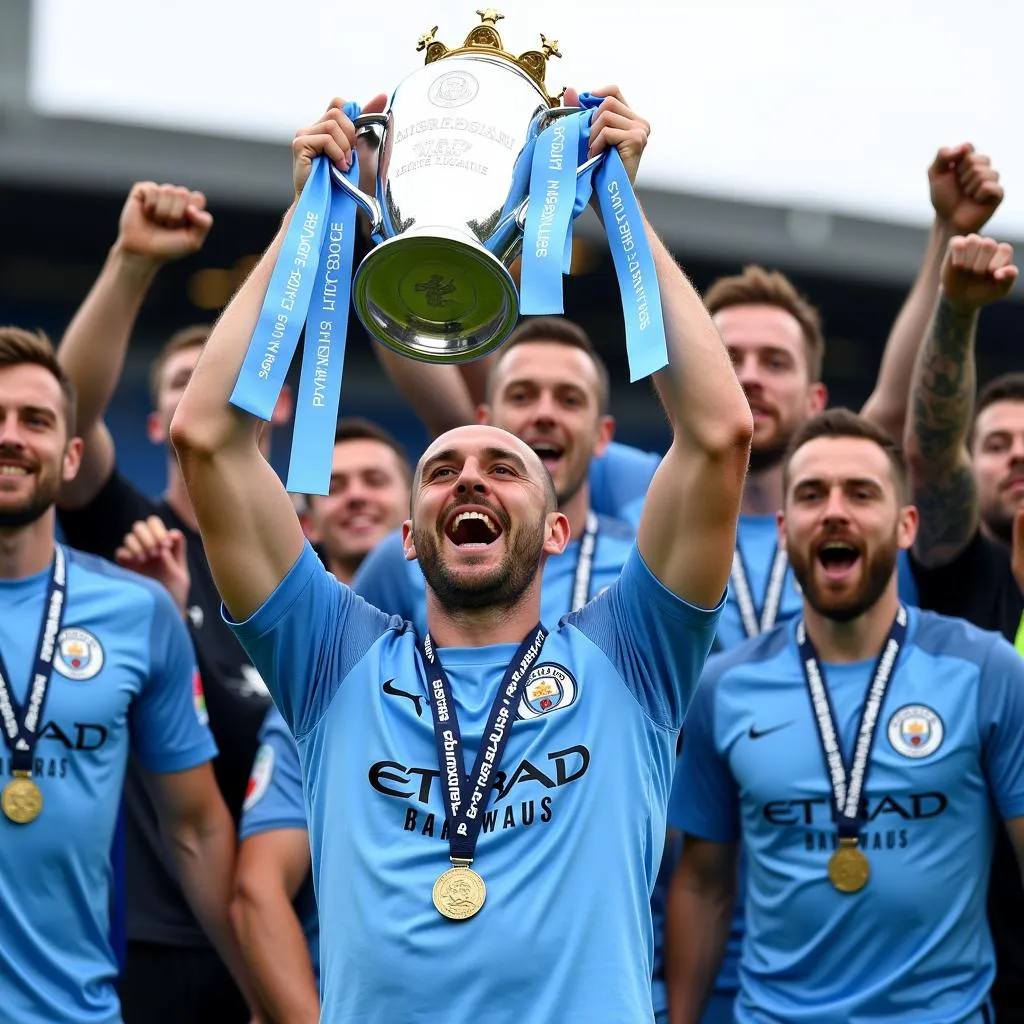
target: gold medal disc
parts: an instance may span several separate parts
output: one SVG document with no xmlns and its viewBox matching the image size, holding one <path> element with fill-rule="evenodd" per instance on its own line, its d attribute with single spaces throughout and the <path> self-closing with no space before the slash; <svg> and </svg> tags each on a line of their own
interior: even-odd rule
<svg viewBox="0 0 1024 1024">
<path fill-rule="evenodd" d="M 5 785 L 0 798 L 4 815 L 15 824 L 27 824 L 36 819 L 41 812 L 43 804 L 43 795 L 38 785 L 31 778 L 16 777 Z"/>
<path fill-rule="evenodd" d="M 434 905 L 440 914 L 451 920 L 465 920 L 477 914 L 484 904 L 486 897 L 486 887 L 482 877 L 468 866 L 458 865 L 449 869 L 439 876 L 433 887 L 432 896 Z"/>
<path fill-rule="evenodd" d="M 837 891 L 848 894 L 859 892 L 867 883 L 870 876 L 870 866 L 867 857 L 854 843 L 844 843 L 832 855 L 828 864 L 829 879 Z"/>
</svg>

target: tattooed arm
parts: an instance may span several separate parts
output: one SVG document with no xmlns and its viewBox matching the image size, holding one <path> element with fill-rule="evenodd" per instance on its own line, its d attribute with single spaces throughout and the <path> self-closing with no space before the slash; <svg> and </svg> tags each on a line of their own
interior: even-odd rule
<svg viewBox="0 0 1024 1024">
<path fill-rule="evenodd" d="M 911 411 L 905 435 L 905 448 L 909 463 L 914 503 L 920 511 L 920 523 L 913 550 L 917 560 L 928 569 L 951 563 L 964 549 L 978 527 L 978 502 L 967 441 L 972 416 L 975 388 L 974 344 L 980 308 L 1007 295 L 1017 277 L 1011 246 L 974 235 L 952 238 L 942 268 L 940 296 L 923 346 L 918 355 L 911 381 Z"/>
</svg>

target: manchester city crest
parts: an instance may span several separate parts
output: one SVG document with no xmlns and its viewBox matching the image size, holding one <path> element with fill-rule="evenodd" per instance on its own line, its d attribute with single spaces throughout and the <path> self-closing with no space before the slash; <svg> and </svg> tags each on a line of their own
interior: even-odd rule
<svg viewBox="0 0 1024 1024">
<path fill-rule="evenodd" d="M 104 654 L 102 646 L 96 637 L 86 630 L 75 627 L 62 629 L 57 638 L 53 666 L 59 673 L 67 678 L 78 681 L 88 680 L 96 676 L 102 668 L 104 661 Z"/>
<path fill-rule="evenodd" d="M 916 759 L 926 757 L 938 749 L 943 740 L 944 730 L 942 720 L 931 708 L 923 705 L 907 705 L 896 711 L 889 720 L 887 733 L 890 744 L 897 752 L 906 757 Z"/>
<path fill-rule="evenodd" d="M 530 673 L 525 684 L 518 714 L 521 719 L 532 719 L 569 706 L 575 701 L 577 693 L 577 684 L 572 674 L 562 666 L 551 663 L 542 663 L 534 668 Z"/>
</svg>

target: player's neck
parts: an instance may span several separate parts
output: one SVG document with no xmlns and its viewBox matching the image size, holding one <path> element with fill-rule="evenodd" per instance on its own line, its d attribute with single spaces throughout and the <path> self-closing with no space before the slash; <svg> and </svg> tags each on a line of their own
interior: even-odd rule
<svg viewBox="0 0 1024 1024">
<path fill-rule="evenodd" d="M 48 568 L 53 560 L 55 548 L 55 513 L 52 507 L 32 523 L 14 528 L 0 528 L 0 579 L 7 580 L 23 579 L 42 572 Z"/>
<path fill-rule="evenodd" d="M 577 540 L 585 532 L 587 516 L 590 510 L 589 491 L 589 484 L 585 480 L 575 493 L 567 500 L 559 503 L 559 510 L 567 517 L 570 527 L 570 540 Z"/>
<path fill-rule="evenodd" d="M 853 663 L 878 657 L 884 645 L 899 605 L 895 572 L 884 593 L 875 604 L 861 615 L 849 621 L 838 621 L 819 614 L 804 601 L 804 618 L 808 635 L 821 661 L 828 663 Z"/>
<path fill-rule="evenodd" d="M 455 647 L 480 647 L 506 643 L 519 644 L 540 619 L 540 571 L 534 581 L 514 606 L 500 606 L 476 609 L 445 609 L 428 585 L 426 615 L 428 631 L 436 648 Z"/>
<path fill-rule="evenodd" d="M 783 475 L 781 462 L 758 471 L 752 471 L 748 473 L 744 486 L 741 503 L 741 513 L 745 515 L 775 515 L 783 506 Z"/>
<path fill-rule="evenodd" d="M 342 560 L 328 554 L 326 559 L 328 571 L 341 583 L 347 586 L 351 586 L 359 566 L 361 559 L 358 559 L 353 562 Z"/>
</svg>

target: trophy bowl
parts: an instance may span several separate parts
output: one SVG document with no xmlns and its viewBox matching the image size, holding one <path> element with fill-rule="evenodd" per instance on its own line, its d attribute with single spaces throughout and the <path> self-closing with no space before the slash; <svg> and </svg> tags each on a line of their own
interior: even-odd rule
<svg viewBox="0 0 1024 1024">
<path fill-rule="evenodd" d="M 546 93 L 544 81 L 547 58 L 561 54 L 541 35 L 542 48 L 515 56 L 505 51 L 494 25 L 501 15 L 487 8 L 461 48 L 450 50 L 434 38 L 435 28 L 419 39 L 419 49 L 426 49 L 426 63 L 397 85 L 383 114 L 368 114 L 355 119 L 357 134 L 375 136 L 377 149 L 376 195 L 369 197 L 332 168 L 334 182 L 349 193 L 370 218 L 373 247 L 356 269 L 351 298 L 361 323 L 372 337 L 396 352 L 425 362 L 458 363 L 476 359 L 496 349 L 514 328 L 519 314 L 518 290 L 508 267 L 520 252 L 528 198 L 532 141 L 556 117 L 571 112 Z"/>
</svg>

